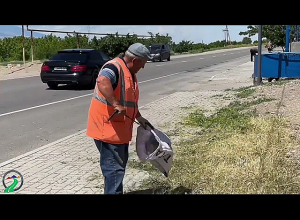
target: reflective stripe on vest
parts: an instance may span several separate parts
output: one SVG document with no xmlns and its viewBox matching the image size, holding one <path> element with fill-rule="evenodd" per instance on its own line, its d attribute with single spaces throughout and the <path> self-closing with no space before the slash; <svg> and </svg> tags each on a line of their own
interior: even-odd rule
<svg viewBox="0 0 300 220">
<path fill-rule="evenodd" d="M 120 74 L 119 81 L 121 78 L 120 85 L 121 86 L 120 93 L 120 100 L 118 100 L 121 105 L 125 107 L 133 107 L 131 108 L 137 107 L 137 106 L 136 102 L 126 101 L 125 100 L 125 88 L 124 75 L 122 67 L 119 62 L 115 60 L 114 62 L 119 66 L 120 70 Z M 93 98 L 94 98 L 104 104 L 110 106 L 112 106 L 106 99 L 100 96 L 99 97 L 98 91 L 98 87 L 96 82 L 96 87 L 93 94 Z"/>
</svg>

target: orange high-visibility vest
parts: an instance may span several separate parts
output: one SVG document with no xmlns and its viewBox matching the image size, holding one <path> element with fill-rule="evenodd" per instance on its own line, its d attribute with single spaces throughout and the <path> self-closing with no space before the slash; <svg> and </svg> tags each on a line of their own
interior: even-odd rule
<svg viewBox="0 0 300 220">
<path fill-rule="evenodd" d="M 108 119 L 114 112 L 114 108 L 105 98 L 101 93 L 98 88 L 96 83 L 93 96 L 91 102 L 88 115 L 87 129 L 86 133 L 89 137 L 109 143 L 114 144 L 125 144 L 130 142 L 132 138 L 133 121 L 127 117 L 116 114 L 109 122 Z M 115 96 L 121 105 L 125 107 L 126 111 L 126 115 L 133 119 L 135 119 L 138 109 L 139 90 L 138 88 L 136 76 L 131 74 L 129 70 L 122 59 L 116 58 L 103 65 L 103 68 L 106 64 L 110 63 L 114 64 L 118 69 L 119 73 L 119 77 L 118 84 L 114 92 Z"/>
</svg>

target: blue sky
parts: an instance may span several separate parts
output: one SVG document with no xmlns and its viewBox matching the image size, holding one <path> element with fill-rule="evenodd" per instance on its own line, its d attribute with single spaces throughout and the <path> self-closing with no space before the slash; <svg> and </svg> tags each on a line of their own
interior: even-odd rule
<svg viewBox="0 0 300 220">
<path fill-rule="evenodd" d="M 148 32 L 152 32 L 154 35 L 158 33 L 161 35 L 165 35 L 168 33 L 176 44 L 183 40 L 190 41 L 196 43 L 202 43 L 208 44 L 212 42 L 225 40 L 225 35 L 223 31 L 225 29 L 225 25 L 89 25 L 91 26 L 85 25 L 76 26 L 72 25 L 64 26 L 59 26 L 51 25 L 45 26 L 29 25 L 28 27 L 32 29 L 55 30 L 63 31 L 67 31 L 88 32 L 88 31 L 96 33 L 112 33 L 127 34 L 148 35 Z M 244 36 L 240 36 L 239 32 L 248 30 L 246 25 L 228 25 L 229 33 L 231 41 L 242 41 Z M 257 40 L 257 35 L 252 37 L 252 41 Z M 55 34 L 63 37 L 66 34 L 59 34 L 55 33 Z M 45 34 L 49 34 L 50 33 L 42 32 Z M 20 25 L 17 26 L 21 27 Z"/>
</svg>

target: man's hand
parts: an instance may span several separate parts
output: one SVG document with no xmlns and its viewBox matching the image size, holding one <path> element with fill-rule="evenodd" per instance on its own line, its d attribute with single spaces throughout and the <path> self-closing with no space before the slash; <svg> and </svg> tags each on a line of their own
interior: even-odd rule
<svg viewBox="0 0 300 220">
<path fill-rule="evenodd" d="M 119 105 L 115 105 L 114 108 L 116 110 L 118 110 L 118 114 L 121 115 L 126 115 L 126 109 L 122 106 L 118 104 Z"/>
<path fill-rule="evenodd" d="M 137 120 L 144 129 L 146 129 L 146 126 L 149 126 L 149 123 L 151 125 L 149 121 L 141 116 L 140 116 L 136 118 Z"/>
</svg>

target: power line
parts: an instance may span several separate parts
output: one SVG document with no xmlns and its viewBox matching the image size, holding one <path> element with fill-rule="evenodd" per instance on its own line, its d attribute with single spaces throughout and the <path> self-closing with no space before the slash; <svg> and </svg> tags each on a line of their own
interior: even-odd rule
<svg viewBox="0 0 300 220">
<path fill-rule="evenodd" d="M 30 29 L 27 24 L 26 27 L 28 32 L 29 30 L 31 33 L 31 40 L 32 58 L 32 63 L 33 61 L 34 52 L 33 49 L 33 33 L 34 31 L 39 32 L 43 32 L 60 33 L 64 33 L 68 35 L 71 34 L 75 34 L 77 38 L 77 48 L 80 48 L 80 43 L 79 34 L 89 35 L 88 36 L 88 41 L 90 35 L 105 35 L 105 36 L 109 35 L 128 36 L 147 37 L 151 37 L 151 35 L 138 35 L 132 34 L 134 35 L 126 34 L 121 34 L 97 33 L 90 33 L 90 26 L 88 26 L 88 33 L 83 32 L 79 32 L 73 31 L 74 32 L 68 31 L 62 31 L 52 30 L 34 29 Z M 26 25 L 22 25 L 22 33 L 23 53 L 23 57 L 24 67 L 25 65 L 25 43 L 24 26 Z"/>
<path fill-rule="evenodd" d="M 66 31 L 49 30 L 37 29 L 32 29 L 28 28 L 28 25 L 26 25 L 27 27 L 27 31 L 31 31 L 44 32 L 61 33 L 70 34 L 76 34 L 93 35 L 112 35 L 125 36 L 129 36 L 127 35 L 131 36 L 144 37 L 152 37 L 149 35 L 144 35 L 128 34 L 119 34 L 103 33 L 92 33 L 90 32 L 86 33 L 86 32 Z"/>
</svg>

